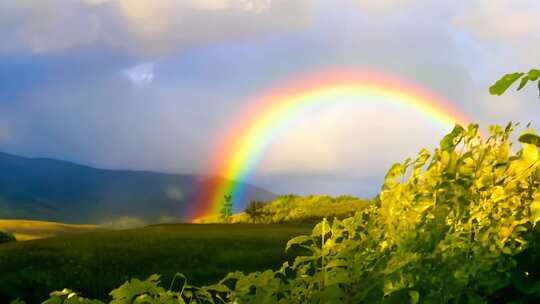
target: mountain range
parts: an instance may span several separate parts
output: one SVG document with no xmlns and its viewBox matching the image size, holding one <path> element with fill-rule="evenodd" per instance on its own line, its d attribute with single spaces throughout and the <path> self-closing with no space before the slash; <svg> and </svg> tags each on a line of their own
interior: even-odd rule
<svg viewBox="0 0 540 304">
<path fill-rule="evenodd" d="M 65 161 L 42 158 L 27 158 L 0 152 L 0 219 L 25 219 L 55 221 L 67 223 L 87 223 L 115 226 L 158 223 L 181 220 L 197 183 L 203 178 L 217 178 L 188 174 L 169 174 L 145 171 L 115 170 L 100 169 Z M 244 204 L 252 200 L 269 201 L 276 196 L 269 191 L 247 184 L 246 189 L 246 200 Z"/>
</svg>

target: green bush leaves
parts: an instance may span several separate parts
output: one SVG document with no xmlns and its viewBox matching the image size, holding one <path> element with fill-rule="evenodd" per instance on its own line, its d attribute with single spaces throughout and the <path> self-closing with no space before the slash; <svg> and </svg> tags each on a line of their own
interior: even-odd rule
<svg viewBox="0 0 540 304">
<path fill-rule="evenodd" d="M 144 281 L 133 279 L 112 292 L 112 304 L 151 303 L 246 303 L 256 304 L 347 303 L 508 303 L 538 303 L 540 299 L 540 275 L 535 261 L 540 261 L 540 230 L 537 224 L 540 219 L 540 158 L 538 149 L 539 137 L 531 130 L 522 133 L 519 139 L 523 147 L 513 154 L 509 140 L 515 125 L 510 123 L 505 127 L 491 126 L 489 138 L 478 136 L 478 126 L 456 127 L 441 140 L 440 148 L 433 151 L 421 150 L 415 159 L 408 159 L 390 168 L 381 191 L 371 205 L 356 212 L 354 216 L 344 219 L 324 220 L 315 226 L 311 235 L 296 237 L 288 242 L 287 249 L 296 246 L 307 248 L 309 253 L 296 258 L 293 264 L 285 263 L 280 269 L 246 274 L 239 272 L 231 273 L 214 285 L 203 287 L 188 286 L 186 281 L 181 290 L 166 290 L 159 286 L 159 276 L 152 276 Z M 101 303 L 84 299 L 70 291 L 51 294 L 47 304 L 66 303 L 79 299 L 77 303 Z"/>
</svg>

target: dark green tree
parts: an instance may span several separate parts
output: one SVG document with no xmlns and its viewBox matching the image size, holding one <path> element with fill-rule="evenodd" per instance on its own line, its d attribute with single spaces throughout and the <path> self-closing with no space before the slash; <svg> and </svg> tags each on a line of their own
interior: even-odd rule
<svg viewBox="0 0 540 304">
<path fill-rule="evenodd" d="M 0 229 L 0 243 L 4 243 L 17 241 L 16 240 L 16 239 L 13 234 L 12 234 L 8 232 L 2 231 Z"/>
<path fill-rule="evenodd" d="M 511 73 L 503 75 L 498 81 L 489 88 L 489 92 L 493 95 L 502 95 L 511 85 L 520 80 L 519 86 L 517 87 L 517 91 L 522 89 L 530 82 L 536 82 L 540 94 L 540 69 L 531 69 L 528 73 L 522 72 Z"/>
<path fill-rule="evenodd" d="M 232 214 L 232 197 L 230 194 L 226 194 L 225 196 L 224 194 L 224 199 L 221 211 L 221 215 L 222 219 L 224 219 L 225 222 L 229 222 L 230 218 L 230 217 Z"/>
<path fill-rule="evenodd" d="M 251 201 L 245 210 L 246 213 L 254 223 L 255 223 L 261 220 L 267 214 L 265 210 L 264 209 L 265 204 L 263 202 L 257 201 Z"/>
</svg>

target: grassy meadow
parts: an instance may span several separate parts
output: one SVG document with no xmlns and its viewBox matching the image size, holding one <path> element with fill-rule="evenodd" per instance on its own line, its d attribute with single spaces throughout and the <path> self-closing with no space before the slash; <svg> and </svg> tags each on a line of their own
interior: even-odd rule
<svg viewBox="0 0 540 304">
<path fill-rule="evenodd" d="M 105 300 L 109 299 L 107 294 L 114 288 L 131 278 L 144 279 L 155 272 L 161 274 L 164 285 L 168 285 L 176 272 L 184 273 L 195 284 L 209 284 L 217 281 L 230 271 L 240 270 L 247 272 L 257 271 L 269 268 L 278 268 L 287 259 L 293 256 L 293 251 L 288 256 L 284 251 L 286 242 L 294 236 L 310 233 L 311 226 L 290 224 L 272 225 L 235 224 L 231 225 L 217 224 L 198 225 L 194 224 L 167 224 L 120 231 L 96 230 L 81 234 L 65 233 L 56 237 L 13 243 L 0 244 L 0 303 L 6 303 L 18 297 L 29 303 L 39 303 L 48 297 L 49 292 L 66 288 L 74 289 L 89 297 Z"/>
</svg>

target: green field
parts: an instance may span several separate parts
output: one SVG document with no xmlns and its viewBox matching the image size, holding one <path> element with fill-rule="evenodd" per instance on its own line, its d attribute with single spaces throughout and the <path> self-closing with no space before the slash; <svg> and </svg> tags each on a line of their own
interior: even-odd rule
<svg viewBox="0 0 540 304">
<path fill-rule="evenodd" d="M 285 243 L 292 237 L 310 232 L 311 225 L 262 225 L 240 224 L 229 225 L 217 224 L 170 224 L 120 231 L 99 231 L 14 243 L 0 244 L 0 303 L 5 303 L 18 297 L 29 303 L 39 303 L 45 299 L 50 291 L 68 288 L 79 291 L 89 297 L 106 300 L 109 292 L 131 278 L 145 278 L 154 273 L 161 274 L 164 285 L 168 285 L 176 272 L 184 273 L 194 284 L 207 284 L 217 281 L 230 271 L 240 270 L 249 272 L 278 267 L 295 253 L 284 254 Z"/>
</svg>

